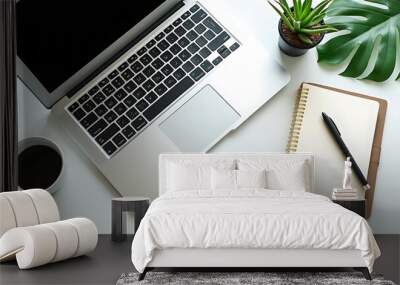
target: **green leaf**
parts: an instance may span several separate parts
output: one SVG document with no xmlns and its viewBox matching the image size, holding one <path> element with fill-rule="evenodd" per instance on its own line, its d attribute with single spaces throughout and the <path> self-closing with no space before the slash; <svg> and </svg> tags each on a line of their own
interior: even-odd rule
<svg viewBox="0 0 400 285">
<path fill-rule="evenodd" d="M 303 19 L 309 14 L 311 10 L 312 0 L 305 0 L 303 7 L 303 10 L 301 15 L 300 18 Z"/>
<path fill-rule="evenodd" d="M 332 0 L 326 0 L 317 5 L 311 12 L 303 21 L 304 26 L 306 26 L 316 17 L 325 12 L 325 8 L 328 7 L 329 4 L 331 4 Z"/>
<path fill-rule="evenodd" d="M 400 34 L 400 0 L 387 0 L 367 1 L 385 5 L 386 9 L 368 4 L 364 1 L 354 0 L 335 0 L 328 9 L 328 16 L 332 17 L 329 22 L 332 26 L 349 31 L 347 35 L 340 35 L 331 39 L 327 42 L 317 48 L 318 52 L 318 62 L 335 65 L 340 64 L 346 60 L 353 53 L 349 63 L 341 75 L 349 77 L 359 78 L 365 71 L 370 61 L 375 45 L 377 54 L 376 61 L 372 63 L 372 71 L 364 78 L 379 82 L 385 81 L 391 76 L 394 71 L 396 63 L 396 50 L 400 50 L 400 45 L 397 38 Z M 347 21 L 335 19 L 336 16 L 354 16 Z M 354 18 L 355 15 L 364 19 Z"/>
<path fill-rule="evenodd" d="M 307 36 L 301 33 L 300 33 L 298 34 L 297 34 L 300 40 L 304 43 L 309 45 L 313 44 L 312 40 Z"/>
<path fill-rule="evenodd" d="M 289 28 L 289 29 L 293 31 L 294 29 L 293 25 L 290 22 L 286 16 L 277 8 L 269 1 L 268 2 L 272 7 L 280 16 L 283 21 Z"/>
<path fill-rule="evenodd" d="M 276 3 L 282 8 L 284 12 L 287 16 L 291 23 L 294 23 L 295 21 L 295 20 L 291 11 L 289 10 L 291 9 L 287 9 L 286 6 L 278 1 L 275 0 Z"/>
<path fill-rule="evenodd" d="M 311 29 L 302 28 L 300 31 L 302 33 L 310 35 L 333 32 L 337 31 L 338 30 L 332 27 L 326 26 L 328 27 L 322 27 Z"/>
<path fill-rule="evenodd" d="M 300 18 L 299 2 L 297 0 L 293 0 L 294 12 L 296 20 Z"/>
</svg>

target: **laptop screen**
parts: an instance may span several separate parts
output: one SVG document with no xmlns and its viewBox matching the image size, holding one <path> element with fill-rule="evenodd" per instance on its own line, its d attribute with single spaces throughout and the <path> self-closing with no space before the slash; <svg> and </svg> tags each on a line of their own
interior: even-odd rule
<svg viewBox="0 0 400 285">
<path fill-rule="evenodd" d="M 118 1 L 56 0 L 19 0 L 17 4 L 17 52 L 19 57 L 49 92 L 53 91 L 65 81 L 87 64 L 109 46 L 133 27 L 165 1 L 166 0 L 154 0 L 136 1 L 132 0 Z"/>
</svg>

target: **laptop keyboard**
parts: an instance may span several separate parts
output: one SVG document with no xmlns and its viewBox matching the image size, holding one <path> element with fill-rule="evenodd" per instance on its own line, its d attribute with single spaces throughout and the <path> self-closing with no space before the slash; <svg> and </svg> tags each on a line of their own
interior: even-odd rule
<svg viewBox="0 0 400 285">
<path fill-rule="evenodd" d="M 86 93 L 82 95 L 68 105 L 66 109 L 79 123 L 103 150 L 110 157 L 122 148 L 142 131 L 177 99 L 240 46 L 209 14 L 196 4 L 178 18 L 170 25 L 145 44 L 115 69 L 102 78 Z"/>
</svg>

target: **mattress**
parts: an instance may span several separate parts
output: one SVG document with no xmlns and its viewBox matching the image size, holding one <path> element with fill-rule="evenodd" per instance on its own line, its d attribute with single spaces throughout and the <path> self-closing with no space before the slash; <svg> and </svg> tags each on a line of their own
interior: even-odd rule
<svg viewBox="0 0 400 285">
<path fill-rule="evenodd" d="M 141 273 L 153 257 L 155 250 L 176 248 L 183 249 L 217 249 L 226 248 L 265 249 L 321 249 L 344 250 L 359 250 L 367 267 L 372 271 L 374 260 L 379 256 L 380 252 L 367 221 L 360 216 L 334 203 L 326 197 L 321 195 L 297 191 L 286 191 L 259 189 L 244 189 L 232 191 L 228 189 L 219 191 L 197 190 L 192 190 L 168 192 L 155 200 L 151 205 L 140 225 L 132 243 L 132 261 L 136 269 Z"/>
</svg>

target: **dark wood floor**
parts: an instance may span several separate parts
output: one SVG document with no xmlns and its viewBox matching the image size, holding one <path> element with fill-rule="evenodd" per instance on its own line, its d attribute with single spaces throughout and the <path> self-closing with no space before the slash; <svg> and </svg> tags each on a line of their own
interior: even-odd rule
<svg viewBox="0 0 400 285">
<path fill-rule="evenodd" d="M 0 285 L 23 284 L 115 284 L 121 274 L 125 272 L 130 272 L 135 271 L 130 259 L 130 253 L 131 239 L 121 243 L 115 243 L 111 241 L 110 236 L 102 234 L 99 238 L 99 242 L 96 250 L 87 256 L 80 257 L 28 270 L 19 270 L 15 262 L 9 262 L 0 265 Z M 400 280 L 400 235 L 376 235 L 376 239 L 382 251 L 382 256 L 375 262 L 375 272 L 384 274 L 385 278 L 393 281 L 398 284 Z"/>
</svg>

